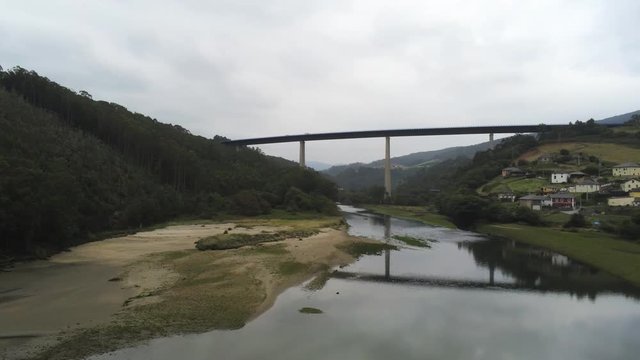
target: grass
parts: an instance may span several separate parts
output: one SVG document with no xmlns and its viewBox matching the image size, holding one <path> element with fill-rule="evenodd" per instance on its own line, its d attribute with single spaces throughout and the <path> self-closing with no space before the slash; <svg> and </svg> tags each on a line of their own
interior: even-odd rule
<svg viewBox="0 0 640 360">
<path fill-rule="evenodd" d="M 305 289 L 311 291 L 317 291 L 322 289 L 330 278 L 330 274 L 328 270 L 329 269 L 326 270 L 321 272 L 305 286 Z"/>
<path fill-rule="evenodd" d="M 426 242 L 420 239 L 413 237 L 405 235 L 395 235 L 391 237 L 393 238 L 411 246 L 427 248 L 431 248 L 431 246 Z"/>
<path fill-rule="evenodd" d="M 310 307 L 304 307 L 298 310 L 300 313 L 309 314 L 321 314 L 324 312 L 321 310 L 316 308 Z"/>
<path fill-rule="evenodd" d="M 610 161 L 616 163 L 620 163 L 640 158 L 640 148 L 633 147 L 614 143 L 600 143 L 578 142 L 562 142 L 560 143 L 554 143 L 544 144 L 522 155 L 519 159 L 523 159 L 529 161 L 535 160 L 540 156 L 547 153 L 558 153 L 562 149 L 566 149 L 573 153 L 581 152 L 587 155 L 594 155 L 604 161 Z"/>
<path fill-rule="evenodd" d="M 283 261 L 278 264 L 278 274 L 285 276 L 306 272 L 310 269 L 310 266 L 307 264 L 294 261 Z"/>
<path fill-rule="evenodd" d="M 607 234 L 590 230 L 586 230 L 575 232 L 568 232 L 557 229 L 513 224 L 492 224 L 490 225 L 483 225 L 477 229 L 481 232 L 506 238 L 546 248 L 565 255 L 625 279 L 640 287 L 640 243 L 624 241 Z"/>
<path fill-rule="evenodd" d="M 487 194 L 498 187 L 502 188 L 507 187 L 512 191 L 516 193 L 524 193 L 537 192 L 544 186 L 548 185 L 548 181 L 544 179 L 530 178 L 503 178 L 500 176 L 497 177 L 481 187 L 478 192 L 482 194 Z"/>
<path fill-rule="evenodd" d="M 456 227 L 447 217 L 428 210 L 424 207 L 416 206 L 381 205 L 366 205 L 362 207 L 373 212 L 385 215 L 388 215 L 400 218 L 418 221 L 428 225 L 437 226 L 455 229 Z"/>
<path fill-rule="evenodd" d="M 199 240 L 195 243 L 198 250 L 221 250 L 232 249 L 250 245 L 256 245 L 261 243 L 278 241 L 290 238 L 305 238 L 319 233 L 319 230 L 315 229 L 302 229 L 298 230 L 284 230 L 280 231 L 255 234 L 245 234 L 241 233 L 213 235 Z"/>
<path fill-rule="evenodd" d="M 384 243 L 376 242 L 357 242 L 353 243 L 349 243 L 345 245 L 338 247 L 342 250 L 346 252 L 355 258 L 358 258 L 365 255 L 381 255 L 383 251 L 388 250 L 399 250 L 396 246 Z"/>
</svg>

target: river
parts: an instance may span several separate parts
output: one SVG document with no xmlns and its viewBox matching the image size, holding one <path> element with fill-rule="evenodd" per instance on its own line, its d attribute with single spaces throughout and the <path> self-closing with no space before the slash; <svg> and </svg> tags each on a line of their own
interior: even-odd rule
<svg viewBox="0 0 640 360">
<path fill-rule="evenodd" d="M 291 288 L 280 295 L 272 308 L 240 329 L 155 339 L 143 345 L 89 358 L 91 359 L 410 359 L 637 359 L 640 351 L 640 292 L 626 282 L 557 254 L 504 240 L 487 238 L 475 233 L 442 228 L 365 212 L 348 206 L 341 206 L 353 235 L 369 237 L 400 246 L 398 250 L 388 251 L 378 256 L 364 256 L 351 265 L 334 271 L 332 276 L 321 289 L 312 291 L 302 286 Z M 409 246 L 394 238 L 400 235 L 420 239 L 424 246 Z M 320 309 L 322 314 L 305 314 L 297 311 L 305 306 Z"/>
</svg>

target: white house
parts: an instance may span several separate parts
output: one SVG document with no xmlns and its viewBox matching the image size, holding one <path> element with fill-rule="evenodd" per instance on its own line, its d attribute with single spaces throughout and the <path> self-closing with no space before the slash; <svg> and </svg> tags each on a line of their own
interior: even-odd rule
<svg viewBox="0 0 640 360">
<path fill-rule="evenodd" d="M 640 165 L 633 163 L 627 162 L 629 163 L 624 163 L 617 165 L 612 168 L 612 175 L 615 176 L 640 176 Z"/>
<path fill-rule="evenodd" d="M 567 173 L 553 173 L 551 176 L 551 183 L 567 183 L 569 180 L 569 174 Z"/>
<path fill-rule="evenodd" d="M 621 184 L 621 189 L 626 192 L 628 192 L 634 189 L 639 188 L 640 188 L 640 181 L 636 179 L 630 179 L 632 180 L 625 181 L 625 182 Z"/>
</svg>

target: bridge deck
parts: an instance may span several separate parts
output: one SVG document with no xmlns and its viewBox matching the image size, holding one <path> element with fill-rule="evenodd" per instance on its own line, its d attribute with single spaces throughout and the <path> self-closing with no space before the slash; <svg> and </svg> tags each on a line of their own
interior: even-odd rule
<svg viewBox="0 0 640 360">
<path fill-rule="evenodd" d="M 568 127 L 570 125 L 551 125 L 540 124 L 536 125 L 510 125 L 488 126 L 455 127 L 433 128 L 379 130 L 356 131 L 290 135 L 244 139 L 232 140 L 223 142 L 229 145 L 253 145 L 279 143 L 292 142 L 326 140 L 388 137 L 421 136 L 446 135 L 479 134 L 520 133 L 534 133 L 547 131 L 553 129 L 559 129 Z M 614 127 L 620 125 L 602 125 L 608 127 Z"/>
</svg>

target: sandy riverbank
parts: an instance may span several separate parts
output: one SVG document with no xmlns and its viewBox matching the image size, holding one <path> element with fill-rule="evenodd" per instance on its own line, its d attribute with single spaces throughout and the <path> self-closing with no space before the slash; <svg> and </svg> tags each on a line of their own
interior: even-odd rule
<svg viewBox="0 0 640 360">
<path fill-rule="evenodd" d="M 194 249 L 194 241 L 228 231 L 253 234 L 291 228 L 296 223 L 261 221 L 257 223 L 232 223 L 197 225 L 180 225 L 82 245 L 43 261 L 19 264 L 10 273 L 0 273 L 0 358 L 14 359 L 27 357 L 56 358 L 80 357 L 120 347 L 153 337 L 176 333 L 205 331 L 209 329 L 239 327 L 271 306 L 280 292 L 332 266 L 350 263 L 354 259 L 339 248 L 345 244 L 362 240 L 348 236 L 344 231 L 326 227 L 326 221 L 304 225 L 322 228 L 319 234 L 303 239 L 293 239 L 224 251 L 199 251 Z"/>
</svg>

